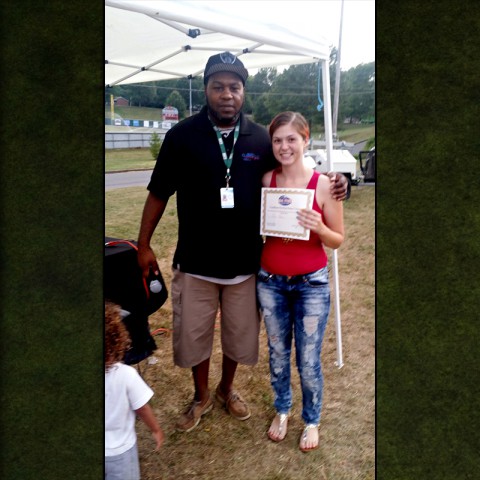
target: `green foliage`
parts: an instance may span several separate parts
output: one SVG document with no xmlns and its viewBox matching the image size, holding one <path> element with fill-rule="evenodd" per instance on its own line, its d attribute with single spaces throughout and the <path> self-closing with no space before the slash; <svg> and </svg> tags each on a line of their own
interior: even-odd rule
<svg viewBox="0 0 480 480">
<path fill-rule="evenodd" d="M 253 102 L 250 96 L 246 95 L 245 98 L 243 109 L 243 112 L 247 114 L 252 114 L 253 110 Z"/>
<path fill-rule="evenodd" d="M 342 73 L 340 84 L 339 107 L 339 119 L 351 118 L 360 121 L 363 119 L 370 119 L 375 116 L 375 64 L 372 62 L 367 64 L 361 64 L 347 71 Z"/>
<path fill-rule="evenodd" d="M 317 64 L 293 65 L 276 78 L 266 98 L 266 105 L 270 115 L 270 119 L 279 112 L 289 110 L 297 111 L 301 113 L 309 120 L 318 124 L 323 117 L 323 114 L 317 111 L 318 100 L 317 96 L 318 68 Z"/>
<path fill-rule="evenodd" d="M 264 93 L 269 91 L 272 85 L 277 77 L 277 68 L 261 68 L 254 76 L 250 76 L 247 80 L 246 86 L 247 92 L 254 92 L 253 95 L 260 95 Z"/>
<path fill-rule="evenodd" d="M 151 136 L 149 149 L 152 156 L 154 160 L 156 160 L 160 149 L 161 143 L 160 137 L 159 136 L 157 132 L 154 132 Z"/>
<path fill-rule="evenodd" d="M 256 101 L 253 111 L 254 118 L 256 122 L 264 125 L 268 125 L 273 118 L 269 111 L 269 110 L 266 104 L 267 99 L 267 95 L 265 94 L 259 97 Z"/>
<path fill-rule="evenodd" d="M 186 78 L 181 78 L 177 79 L 116 86 L 105 89 L 105 103 L 109 103 L 111 93 L 114 97 L 121 96 L 130 100 L 130 106 L 141 107 L 158 108 L 163 109 L 168 103 L 167 98 L 175 89 L 181 96 L 186 105 L 190 105 L 190 81 L 191 83 L 191 92 L 192 106 L 197 107 L 204 103 L 204 89 L 202 77 L 197 77 L 190 80 Z"/>
<path fill-rule="evenodd" d="M 247 79 L 244 111 L 249 114 L 253 113 L 254 120 L 266 126 L 276 114 L 285 110 L 299 111 L 307 118 L 313 130 L 323 128 L 324 111 L 317 111 L 319 78 L 321 72 L 317 63 L 294 65 L 279 73 L 276 68 L 261 68 Z M 203 77 L 197 77 L 190 80 L 185 78 L 112 87 L 105 90 L 105 102 L 109 103 L 109 95 L 122 96 L 130 100 L 130 105 L 163 109 L 167 104 L 178 108 L 181 119 L 190 105 L 190 96 L 193 111 L 197 111 L 205 103 Z M 353 122 L 362 122 L 375 117 L 375 62 L 369 62 L 341 72 L 339 96 L 338 126 L 342 125 L 347 118 Z M 335 87 L 337 56 L 336 49 L 332 48 L 329 65 L 331 97 L 333 102 Z M 322 79 L 320 77 L 320 95 L 324 104 Z"/>
<path fill-rule="evenodd" d="M 259 123 L 266 125 L 279 111 L 290 110 L 298 111 L 304 115 L 310 123 L 312 129 L 322 128 L 324 120 L 323 110 L 317 111 L 319 78 L 320 73 L 318 64 L 292 65 L 280 74 L 274 69 L 262 69 L 255 75 L 248 80 L 247 91 L 252 98 L 254 119 Z M 341 83 L 339 95 L 339 124 L 343 123 L 344 119 L 352 119 L 359 122 L 374 118 L 375 112 L 375 64 L 372 62 L 367 64 L 362 64 L 347 71 L 342 71 L 340 78 Z M 333 48 L 330 63 L 330 88 L 332 95 L 332 101 L 335 87 L 336 51 Z M 322 79 L 320 77 L 320 97 L 324 103 Z"/>
<path fill-rule="evenodd" d="M 373 147 L 375 146 L 375 137 L 371 137 L 373 138 L 369 138 L 366 143 L 364 148 L 366 149 L 364 150 L 369 150 Z"/>
<path fill-rule="evenodd" d="M 167 97 L 166 101 L 166 105 L 175 107 L 178 111 L 179 115 L 179 119 L 180 119 L 184 118 L 187 107 L 185 101 L 177 90 L 175 90 Z"/>
</svg>

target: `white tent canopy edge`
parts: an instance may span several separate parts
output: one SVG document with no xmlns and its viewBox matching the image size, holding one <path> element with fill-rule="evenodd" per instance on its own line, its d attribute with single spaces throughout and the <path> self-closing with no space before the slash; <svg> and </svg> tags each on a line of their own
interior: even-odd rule
<svg viewBox="0 0 480 480">
<path fill-rule="evenodd" d="M 330 49 L 326 42 L 319 43 L 279 26 L 260 22 L 233 14 L 225 14 L 215 10 L 201 1 L 163 0 L 150 1 L 106 0 L 105 5 L 106 63 L 105 72 L 107 85 L 160 80 L 169 78 L 195 76 L 201 74 L 207 58 L 214 52 L 229 50 L 238 55 L 242 55 L 242 61 L 247 69 L 302 63 L 310 63 L 329 59 Z"/>
<path fill-rule="evenodd" d="M 203 69 L 209 56 L 227 50 L 239 56 L 247 69 L 316 62 L 320 62 L 322 67 L 323 101 L 327 164 L 330 171 L 333 144 L 332 137 L 332 116 L 329 71 L 330 49 L 326 43 L 312 40 L 279 26 L 220 12 L 201 1 L 169 0 L 105 0 L 105 86 L 155 81 L 173 78 L 191 78 L 203 73 Z M 337 367 L 343 367 L 337 250 L 333 250 L 334 302 L 337 350 Z"/>
</svg>

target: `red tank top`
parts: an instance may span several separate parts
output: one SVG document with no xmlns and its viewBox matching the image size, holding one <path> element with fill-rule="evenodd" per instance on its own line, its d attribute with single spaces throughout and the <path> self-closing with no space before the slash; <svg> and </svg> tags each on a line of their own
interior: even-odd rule
<svg viewBox="0 0 480 480">
<path fill-rule="evenodd" d="M 262 268 L 268 272 L 273 274 L 290 276 L 306 274 L 321 269 L 327 265 L 328 259 L 322 243 L 317 234 L 311 232 L 310 237 L 308 241 L 302 240 L 284 239 L 279 237 L 267 236 L 262 252 L 261 263 Z M 316 190 L 317 185 L 320 174 L 314 171 L 312 176 L 306 188 Z M 323 212 L 319 206 L 315 195 L 312 209 L 322 214 L 322 221 L 324 218 Z M 277 170 L 274 170 L 271 178 L 270 187 L 277 188 L 276 179 Z"/>
</svg>

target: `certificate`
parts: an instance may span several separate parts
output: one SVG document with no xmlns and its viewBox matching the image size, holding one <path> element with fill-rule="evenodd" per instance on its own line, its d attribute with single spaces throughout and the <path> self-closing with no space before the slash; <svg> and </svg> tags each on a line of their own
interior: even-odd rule
<svg viewBox="0 0 480 480">
<path fill-rule="evenodd" d="M 300 226 L 298 222 L 297 215 L 298 210 L 306 208 L 312 208 L 315 190 L 307 189 L 285 188 L 262 188 L 261 205 L 261 216 L 260 235 L 273 236 L 303 240 L 308 240 L 310 236 L 310 229 Z"/>
</svg>

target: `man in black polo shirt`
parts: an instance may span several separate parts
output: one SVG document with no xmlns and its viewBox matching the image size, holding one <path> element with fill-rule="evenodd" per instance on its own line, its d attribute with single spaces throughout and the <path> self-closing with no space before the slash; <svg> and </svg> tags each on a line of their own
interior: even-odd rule
<svg viewBox="0 0 480 480">
<path fill-rule="evenodd" d="M 256 302 L 255 275 L 258 269 L 262 243 L 259 232 L 261 179 L 263 174 L 275 165 L 269 135 L 264 128 L 250 121 L 242 112 L 244 101 L 244 88 L 248 73 L 241 61 L 228 51 L 209 58 L 204 73 L 206 105 L 198 114 L 184 120 L 167 132 L 148 187 L 149 192 L 143 212 L 138 242 L 138 260 L 145 277 L 160 270 L 150 244 L 151 238 L 171 196 L 176 192 L 179 227 L 177 247 L 174 255 L 172 287 L 174 363 L 178 366 L 192 369 L 195 392 L 193 402 L 180 417 L 176 425 L 177 430 L 187 432 L 195 428 L 203 415 L 212 409 L 214 400 L 208 386 L 209 368 L 217 309 L 221 306 L 222 375 L 214 396 L 233 417 L 243 421 L 250 417 L 250 409 L 239 393 L 233 389 L 233 381 L 238 363 L 254 365 L 258 359 L 259 315 Z M 333 195 L 340 200 L 346 196 L 347 180 L 338 173 Z"/>
</svg>

